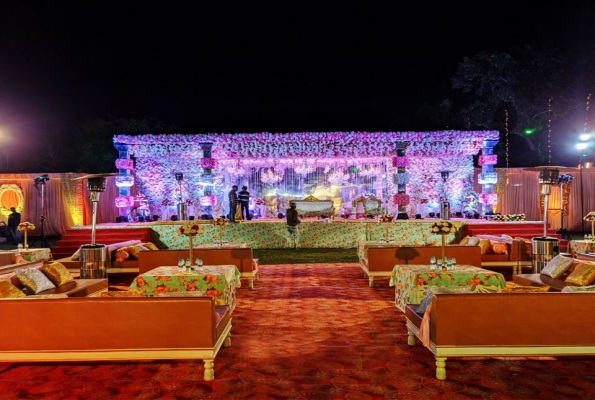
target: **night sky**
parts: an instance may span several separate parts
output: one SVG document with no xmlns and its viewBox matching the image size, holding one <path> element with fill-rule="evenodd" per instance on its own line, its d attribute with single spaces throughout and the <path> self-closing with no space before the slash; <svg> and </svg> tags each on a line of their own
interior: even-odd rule
<svg viewBox="0 0 595 400">
<path fill-rule="evenodd" d="M 507 51 L 525 44 L 550 44 L 560 47 L 571 61 L 583 56 L 585 47 L 593 42 L 594 9 L 590 1 L 449 2 L 438 6 L 425 2 L 399 7 L 372 6 L 372 2 L 360 2 L 361 8 L 343 4 L 289 7 L 278 2 L 235 5 L 227 2 L 220 7 L 183 7 L 181 2 L 160 2 L 161 7 L 140 3 L 133 7 L 101 2 L 91 7 L 84 2 L 38 1 L 2 1 L 0 5 L 0 129 L 17 139 L 30 140 L 62 127 L 77 127 L 88 118 L 155 118 L 174 125 L 182 133 L 224 132 L 374 130 L 400 130 L 399 121 L 412 115 L 421 105 L 459 96 L 451 87 L 451 79 L 460 60 L 483 50 Z"/>
</svg>

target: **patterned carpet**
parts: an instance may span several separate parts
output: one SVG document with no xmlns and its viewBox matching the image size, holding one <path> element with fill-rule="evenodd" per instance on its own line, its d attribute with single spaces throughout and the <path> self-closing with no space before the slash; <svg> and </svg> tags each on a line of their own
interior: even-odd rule
<svg viewBox="0 0 595 400">
<path fill-rule="evenodd" d="M 462 361 L 454 360 L 448 363 L 449 380 L 443 382 L 435 379 L 434 359 L 424 347 L 408 347 L 403 314 L 394 307 L 394 289 L 388 287 L 388 281 L 380 280 L 370 289 L 356 264 L 304 264 L 292 265 L 261 266 L 261 279 L 255 283 L 255 290 L 241 289 L 238 294 L 238 305 L 233 316 L 233 346 L 221 350 L 215 362 L 216 380 L 208 383 L 202 381 L 202 361 L 41 364 L 0 364 L 0 399 L 62 399 L 73 398 L 96 399 L 297 399 L 464 399 L 471 398 L 502 399 L 519 398 L 526 399 L 595 398 L 595 358 L 575 358 L 555 361 L 484 359 Z"/>
</svg>

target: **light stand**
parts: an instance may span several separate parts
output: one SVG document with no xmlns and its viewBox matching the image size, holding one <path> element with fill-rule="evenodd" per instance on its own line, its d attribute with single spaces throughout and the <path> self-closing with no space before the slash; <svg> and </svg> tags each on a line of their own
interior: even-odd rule
<svg viewBox="0 0 595 400">
<path fill-rule="evenodd" d="M 450 173 L 450 171 L 441 171 L 441 177 L 443 181 L 443 191 L 444 199 L 441 204 L 441 214 L 442 220 L 449 220 L 450 218 L 450 204 L 447 199 L 446 190 L 446 183 L 449 177 Z"/>
<path fill-rule="evenodd" d="M 564 227 L 564 216 L 565 212 L 564 201 L 564 188 L 566 184 L 570 184 L 574 178 L 572 175 L 567 174 L 559 176 L 560 192 L 560 200 L 561 204 L 560 211 L 560 217 L 561 227 L 556 233 L 561 235 L 563 240 L 573 240 L 568 232 Z"/>
<path fill-rule="evenodd" d="M 45 183 L 50 179 L 48 175 L 44 174 L 34 179 L 34 186 L 38 191 L 40 195 L 41 199 L 41 215 L 40 219 L 41 233 L 41 237 L 32 243 L 31 247 L 50 248 L 50 246 L 47 240 L 45 233 L 45 193 L 44 189 L 45 187 Z"/>
<path fill-rule="evenodd" d="M 187 220 L 186 206 L 183 200 L 182 189 L 183 174 L 181 173 L 175 173 L 175 178 L 178 183 L 179 187 L 179 191 L 180 195 L 179 196 L 177 205 L 178 219 L 179 221 Z"/>
</svg>

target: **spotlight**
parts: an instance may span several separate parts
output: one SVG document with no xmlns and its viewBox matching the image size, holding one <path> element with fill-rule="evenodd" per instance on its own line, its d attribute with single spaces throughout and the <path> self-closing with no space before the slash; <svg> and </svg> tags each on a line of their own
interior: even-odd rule
<svg viewBox="0 0 595 400">
<path fill-rule="evenodd" d="M 144 217 L 143 216 L 139 216 L 138 218 L 138 222 L 144 222 Z"/>
<path fill-rule="evenodd" d="M 455 215 L 456 217 L 460 218 L 464 217 L 463 216 L 462 212 L 458 211 L 460 212 L 456 212 Z"/>
<path fill-rule="evenodd" d="M 286 216 L 282 213 L 278 213 L 277 217 L 280 219 L 282 219 Z"/>
<path fill-rule="evenodd" d="M 115 222 L 117 223 L 121 223 L 122 221 L 122 217 L 118 216 L 117 218 L 116 216 Z"/>
<path fill-rule="evenodd" d="M 416 214 L 415 217 L 415 219 L 422 219 L 422 218 L 421 214 Z"/>
<path fill-rule="evenodd" d="M 576 146 L 577 149 L 580 150 L 584 150 L 588 148 L 588 143 L 577 143 Z"/>
<path fill-rule="evenodd" d="M 170 217 L 171 221 L 178 221 L 178 217 L 177 215 L 173 215 Z"/>
<path fill-rule="evenodd" d="M 436 218 L 440 218 L 440 213 L 436 213 Z"/>
<path fill-rule="evenodd" d="M 579 137 L 581 141 L 586 141 L 590 139 L 591 135 L 589 134 L 581 134 Z"/>
<path fill-rule="evenodd" d="M 153 215 L 152 218 L 153 221 L 157 221 L 159 220 L 159 216 L 157 215 Z"/>
<path fill-rule="evenodd" d="M 195 216 L 191 215 L 190 217 L 189 215 L 189 220 L 194 220 L 195 218 Z"/>
<path fill-rule="evenodd" d="M 207 220 L 209 219 L 207 214 L 202 214 L 200 218 L 202 219 L 200 220 Z"/>
<path fill-rule="evenodd" d="M 430 218 L 434 218 L 436 214 L 434 212 L 430 212 L 429 215 Z"/>
<path fill-rule="evenodd" d="M 474 219 L 478 219 L 480 218 L 480 214 L 476 212 L 477 213 L 474 213 L 473 217 Z"/>
<path fill-rule="evenodd" d="M 175 177 L 176 181 L 181 182 L 183 179 L 183 174 L 181 173 L 175 173 Z"/>
</svg>

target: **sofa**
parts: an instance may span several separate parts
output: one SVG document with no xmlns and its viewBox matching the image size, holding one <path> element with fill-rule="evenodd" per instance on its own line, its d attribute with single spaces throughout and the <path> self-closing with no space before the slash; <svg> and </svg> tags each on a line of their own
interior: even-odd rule
<svg viewBox="0 0 595 400">
<path fill-rule="evenodd" d="M 595 354 L 595 322 L 589 317 L 595 307 L 595 296 L 591 293 L 553 293 L 545 292 L 541 293 L 458 294 L 441 294 L 433 297 L 428 323 L 429 349 L 434 355 L 436 360 L 436 378 L 446 380 L 446 361 L 448 357 L 533 356 L 556 356 L 589 355 Z M 411 347 L 417 344 L 416 337 L 421 338 L 422 317 L 416 313 L 417 305 L 408 305 L 406 311 L 406 322 L 409 336 L 408 343 Z"/>
<path fill-rule="evenodd" d="M 108 291 L 108 279 L 76 279 L 72 282 L 69 282 L 55 288 L 39 292 L 38 295 L 44 295 L 63 294 L 69 297 L 97 297 L 102 293 Z M 3 267 L 0 271 L 0 279 L 5 279 L 10 281 L 13 285 L 22 290 L 23 286 L 14 273 L 19 269 L 26 268 L 38 268 L 42 266 L 43 261 L 39 261 L 35 262 L 25 263 Z"/>
<path fill-rule="evenodd" d="M 442 256 L 442 249 L 438 246 L 416 246 L 412 247 L 400 246 L 392 247 L 374 247 L 368 248 L 366 256 L 360 259 L 360 266 L 364 273 L 364 277 L 368 276 L 369 282 L 369 287 L 373 286 L 375 277 L 390 277 L 395 265 L 400 264 L 430 264 L 430 260 L 432 256 L 439 258 Z M 481 252 L 479 246 L 446 245 L 445 255 L 449 258 L 455 257 L 458 265 L 469 265 L 481 267 Z"/>
<path fill-rule="evenodd" d="M 507 254 L 497 254 L 490 252 L 481 255 L 482 267 L 486 268 L 495 267 L 512 267 L 512 275 L 522 273 L 522 268 L 525 266 L 531 266 L 531 261 L 528 252 L 527 243 L 523 240 L 490 235 L 477 235 L 476 237 L 489 240 L 493 243 L 503 243 L 507 245 Z"/>
<path fill-rule="evenodd" d="M 219 249 L 193 249 L 194 258 L 202 258 L 204 265 L 235 265 L 241 273 L 241 277 L 249 279 L 249 287 L 253 288 L 253 281 L 258 279 L 258 259 L 253 259 L 252 248 L 244 248 L 230 249 L 223 248 Z M 186 259 L 189 254 L 189 250 L 154 250 L 150 251 L 141 251 L 139 255 L 139 274 L 145 273 L 155 268 L 162 266 L 176 266 L 180 258 Z"/>
<path fill-rule="evenodd" d="M 566 282 L 566 278 L 573 272 L 577 265 L 584 261 L 589 261 L 593 262 L 594 258 L 587 255 L 583 255 L 579 254 L 571 266 L 562 276 L 555 278 L 539 273 L 521 274 L 513 276 L 513 282 L 520 285 L 527 286 L 548 286 L 550 287 L 549 291 L 555 292 L 559 292 L 568 286 L 580 286 L 570 282 Z M 568 254 L 567 258 L 572 258 L 570 254 Z"/>
<path fill-rule="evenodd" d="M 94 361 L 176 359 L 200 359 L 204 361 L 204 381 L 214 380 L 214 360 L 220 348 L 231 346 L 231 314 L 228 306 L 216 306 L 213 297 L 158 298 L 132 297 L 113 298 L 40 299 L 0 301 L 0 315 L 4 316 L 0 332 L 0 362 Z"/>
</svg>

